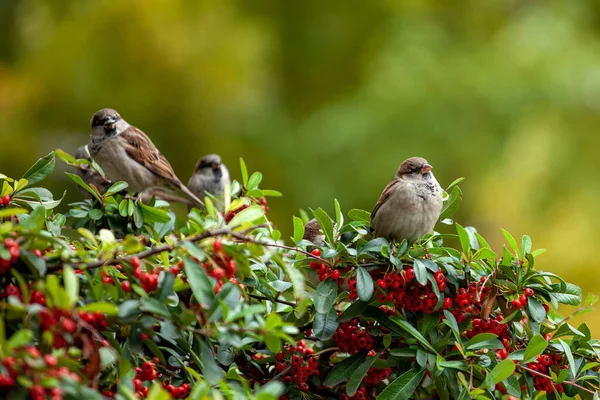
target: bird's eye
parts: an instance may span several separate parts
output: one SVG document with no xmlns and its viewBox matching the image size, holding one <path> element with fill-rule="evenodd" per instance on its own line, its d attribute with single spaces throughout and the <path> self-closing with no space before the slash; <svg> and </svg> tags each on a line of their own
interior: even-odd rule
<svg viewBox="0 0 600 400">
<path fill-rule="evenodd" d="M 417 173 L 419 169 L 415 167 L 413 167 L 412 169 L 411 167 L 411 172 L 413 173 Z"/>
</svg>

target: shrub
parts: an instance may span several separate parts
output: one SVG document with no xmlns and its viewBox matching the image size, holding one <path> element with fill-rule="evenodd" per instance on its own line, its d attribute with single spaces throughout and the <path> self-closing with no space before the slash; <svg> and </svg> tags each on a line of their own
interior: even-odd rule
<svg viewBox="0 0 600 400">
<path fill-rule="evenodd" d="M 599 346 L 584 323 L 576 328 L 568 323 L 571 316 L 590 310 L 597 297 L 590 295 L 583 305 L 580 288 L 551 273 L 534 269 L 534 261 L 544 250 L 532 250 L 531 239 L 524 235 L 520 244 L 504 230 L 508 245 L 497 255 L 476 231 L 449 220 L 463 196 L 455 181 L 447 190 L 441 221 L 455 227 L 457 234 L 430 235 L 411 247 L 405 241 L 394 248 L 384 239 L 368 235 L 369 212 L 353 209 L 344 216 L 336 200 L 334 219 L 320 208 L 313 212 L 327 240 L 321 249 L 302 239 L 306 218 L 293 217 L 293 246 L 286 246 L 268 219 L 266 197 L 280 195 L 276 191 L 260 189 L 261 173 L 249 175 L 241 161 L 242 181 L 233 183 L 231 199 L 226 199 L 222 215 L 208 198 L 206 211 L 193 210 L 184 218 L 177 218 L 167 202 L 153 199 L 149 204 L 138 204 L 122 191 L 127 185 L 120 181 L 101 193 L 72 174 L 68 176 L 91 195 L 91 199 L 72 204 L 64 215 L 53 210 L 59 203 L 47 189 L 35 186 L 54 170 L 55 157 L 53 153 L 41 159 L 19 180 L 0 175 L 3 181 L 0 206 L 0 285 L 2 292 L 0 331 L 0 393 L 9 398 L 94 399 L 102 398 L 285 399 L 532 398 L 545 391 L 547 397 L 576 396 L 597 399 Z M 562 318 L 557 312 L 559 303 L 577 306 L 575 313 Z M 57 150 L 59 156 L 72 165 L 82 163 Z M 459 248 L 446 246 L 455 241 Z"/>
</svg>

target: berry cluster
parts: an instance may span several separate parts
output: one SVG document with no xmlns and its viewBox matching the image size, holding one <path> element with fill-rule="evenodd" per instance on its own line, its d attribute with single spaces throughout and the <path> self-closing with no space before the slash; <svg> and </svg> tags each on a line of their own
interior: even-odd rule
<svg viewBox="0 0 600 400">
<path fill-rule="evenodd" d="M 380 382 L 385 380 L 390 376 L 392 371 L 391 368 L 375 369 L 377 368 L 370 368 L 366 376 L 363 380 L 364 383 L 368 385 L 376 385 Z"/>
<path fill-rule="evenodd" d="M 227 253 L 223 251 L 223 245 L 221 239 L 216 239 L 213 244 L 214 251 L 213 256 L 214 263 L 209 260 L 206 261 L 201 264 L 208 275 L 214 278 L 217 282 L 215 288 L 215 293 L 219 292 L 223 284 L 223 279 L 233 280 L 237 269 L 235 261 Z"/>
<path fill-rule="evenodd" d="M 20 255 L 20 247 L 18 243 L 14 239 L 10 238 L 6 238 L 3 243 L 5 249 L 8 250 L 8 258 L 0 258 L 0 274 L 7 272 L 11 266 L 11 265 L 15 264 L 18 259 Z"/>
<path fill-rule="evenodd" d="M 319 375 L 318 364 L 318 359 L 313 356 L 314 350 L 306 345 L 305 340 L 300 340 L 297 346 L 288 345 L 283 350 L 276 354 L 275 359 L 277 360 L 275 368 L 278 373 L 282 373 L 291 365 L 291 369 L 281 381 L 285 384 L 296 384 L 300 390 L 305 392 L 309 391 L 308 380 L 311 375 Z"/>
<path fill-rule="evenodd" d="M 372 350 L 375 343 L 373 338 L 368 331 L 369 326 L 363 326 L 365 323 L 370 325 L 370 322 L 360 321 L 357 319 L 353 319 L 339 325 L 333 336 L 333 339 L 342 352 L 354 354 L 363 349 Z"/>
<path fill-rule="evenodd" d="M 151 361 L 145 361 L 141 367 L 135 367 L 135 375 L 133 382 L 135 393 L 137 398 L 140 399 L 144 398 L 148 395 L 149 387 L 144 385 L 144 382 L 152 382 L 163 375 L 157 372 L 155 364 L 159 362 L 156 356 L 151 363 Z M 174 398 L 178 398 L 182 399 L 187 397 L 190 393 L 191 389 L 190 385 L 186 383 L 178 387 L 170 384 L 168 380 L 163 380 L 162 385 L 171 395 Z"/>
<path fill-rule="evenodd" d="M 364 387 L 360 387 L 354 395 L 350 397 L 344 393 L 340 394 L 340 400 L 366 400 L 370 398 L 368 395 L 367 389 Z"/>
<path fill-rule="evenodd" d="M 79 318 L 91 325 L 99 331 L 104 331 L 108 327 L 108 323 L 106 319 L 105 315 L 99 312 L 95 312 L 87 313 L 83 311 L 79 311 Z"/>
<path fill-rule="evenodd" d="M 458 289 L 454 297 L 454 302 L 458 307 L 451 310 L 458 323 L 463 322 L 468 314 L 475 315 L 480 314 L 481 307 L 491 288 L 487 286 L 482 286 L 486 279 L 482 277 L 480 283 L 472 282 L 469 284 L 468 289 L 462 288 Z"/>
<path fill-rule="evenodd" d="M 503 316 L 499 315 L 496 317 L 487 321 L 479 318 L 474 318 L 472 321 L 472 328 L 465 331 L 464 334 L 467 339 L 470 339 L 482 333 L 491 333 L 497 335 L 499 340 L 503 343 L 504 348 L 496 352 L 497 359 L 506 359 L 508 355 L 508 351 L 511 346 L 511 336 L 506 324 L 502 324 Z"/>
<path fill-rule="evenodd" d="M 133 257 L 131 260 L 131 264 L 134 269 L 133 274 L 136 278 L 138 278 L 143 289 L 148 293 L 156 290 L 158 286 L 158 281 L 159 271 L 152 271 L 146 272 L 141 270 L 141 260 L 137 257 Z"/>
<path fill-rule="evenodd" d="M 325 264 L 317 261 L 311 261 L 309 265 L 311 269 L 315 271 L 319 276 L 319 280 L 323 281 L 328 278 L 330 278 L 337 281 L 338 286 L 342 286 L 344 282 L 344 278 L 340 276 L 340 270 L 329 267 Z M 315 249 L 310 253 L 316 257 L 320 257 L 321 253 L 320 249 Z"/>
<path fill-rule="evenodd" d="M 17 348 L 12 355 L 2 360 L 2 365 L 7 373 L 3 374 L 0 370 L 0 394 L 8 394 L 15 386 L 17 377 L 21 376 L 26 377 L 31 380 L 32 385 L 29 389 L 29 394 L 28 398 L 34 400 L 62 400 L 62 391 L 60 387 L 56 386 L 51 387 L 47 386 L 48 379 L 60 380 L 68 377 L 79 382 L 81 378 L 67 368 L 59 365 L 58 359 L 53 354 L 46 354 L 42 356 L 38 348 L 31 346 Z M 42 381 L 46 383 L 42 387 Z"/>
<path fill-rule="evenodd" d="M 2 196 L 2 198 L 0 200 L 0 205 L 5 207 L 9 205 L 11 200 L 11 197 L 8 195 L 4 195 L 6 196 Z"/>
<path fill-rule="evenodd" d="M 523 307 L 527 304 L 527 298 L 530 297 L 534 296 L 535 293 L 533 289 L 529 288 L 526 288 L 523 294 L 517 298 L 511 301 L 511 307 L 514 309 L 519 309 Z"/>
<path fill-rule="evenodd" d="M 553 366 L 559 369 L 568 369 L 568 365 L 563 365 L 563 357 L 558 354 L 551 355 L 547 354 L 540 354 L 537 358 L 536 362 L 529 363 L 528 368 L 534 371 L 548 375 L 550 375 L 550 370 Z M 563 393 L 564 389 L 562 384 L 553 384 L 552 380 L 529 372 L 534 379 L 534 386 L 535 390 L 540 391 L 552 392 L 555 388 L 559 393 Z"/>
</svg>

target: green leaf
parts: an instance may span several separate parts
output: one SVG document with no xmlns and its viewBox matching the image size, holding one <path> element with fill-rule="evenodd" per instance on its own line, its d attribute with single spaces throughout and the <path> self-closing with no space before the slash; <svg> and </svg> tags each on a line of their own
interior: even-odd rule
<svg viewBox="0 0 600 400">
<path fill-rule="evenodd" d="M 489 377 L 494 384 L 496 384 L 506 379 L 514 373 L 515 369 L 515 365 L 513 361 L 509 359 L 506 359 L 496 365 L 492 370 L 489 375 Z"/>
<path fill-rule="evenodd" d="M 243 159 L 241 157 L 240 160 L 240 166 L 242 178 L 242 182 L 243 186 L 247 186 L 248 184 L 248 174 L 246 165 Z"/>
<path fill-rule="evenodd" d="M 548 342 L 544 339 L 542 335 L 538 334 L 531 338 L 525 352 L 523 359 L 523 363 L 528 363 L 534 361 L 538 355 L 542 354 L 548 345 Z"/>
<path fill-rule="evenodd" d="M 454 335 L 456 340 L 460 343 L 461 339 L 459 328 L 456 320 L 452 313 L 451 313 L 447 310 L 443 310 L 445 318 L 443 322 L 450 327 Z"/>
<path fill-rule="evenodd" d="M 79 299 L 79 280 L 71 266 L 68 265 L 64 267 L 63 276 L 64 283 L 65 289 L 69 299 L 68 306 L 69 304 L 69 308 L 73 307 Z"/>
<path fill-rule="evenodd" d="M 7 209 L 0 210 L 0 218 L 3 218 L 11 216 L 23 214 L 27 214 L 28 212 L 29 211 L 23 208 L 5 208 Z"/>
<path fill-rule="evenodd" d="M 293 238 L 294 242 L 297 243 L 301 241 L 305 233 L 304 224 L 303 220 L 299 217 L 293 216 L 293 225 L 294 229 Z"/>
<path fill-rule="evenodd" d="M 426 264 L 419 259 L 415 258 L 413 266 L 417 282 L 424 286 L 426 285 L 428 280 Z"/>
<path fill-rule="evenodd" d="M 575 375 L 576 374 L 575 361 L 571 350 L 569 345 L 564 341 L 560 338 L 558 340 L 563 349 L 568 360 L 571 374 Z"/>
<path fill-rule="evenodd" d="M 575 285 L 570 283 L 566 283 L 564 291 L 560 291 L 560 285 L 556 284 L 551 285 L 554 290 L 549 294 L 557 301 L 563 304 L 576 306 L 580 305 L 582 301 L 582 292 L 579 287 Z"/>
<path fill-rule="evenodd" d="M 444 202 L 441 214 L 439 220 L 443 220 L 451 217 L 458 209 L 460 205 L 462 194 L 461 190 L 457 185 L 449 195 L 448 199 Z"/>
<path fill-rule="evenodd" d="M 47 270 L 47 266 L 44 258 L 36 256 L 36 255 L 27 251 L 21 250 L 21 257 L 30 268 L 35 271 L 41 276 L 45 276 Z"/>
<path fill-rule="evenodd" d="M 253 173 L 250 177 L 248 181 L 247 188 L 250 191 L 258 188 L 259 185 L 263 178 L 262 173 L 261 173 L 257 171 Z"/>
<path fill-rule="evenodd" d="M 32 331 L 27 329 L 20 329 L 14 333 L 6 343 L 6 350 L 7 354 L 10 354 L 11 350 L 21 347 L 29 343 L 33 340 L 34 336 Z"/>
<path fill-rule="evenodd" d="M 126 189 L 129 186 L 127 182 L 121 181 L 119 181 L 110 186 L 106 191 L 105 194 L 107 196 L 114 194 Z"/>
<path fill-rule="evenodd" d="M 505 238 L 517 257 L 519 257 L 519 249 L 516 241 L 512 235 L 507 231 L 503 229 L 501 230 Z"/>
<path fill-rule="evenodd" d="M 172 398 L 170 394 L 164 389 L 160 383 L 156 382 L 151 386 L 151 387 L 146 398 L 148 400 L 169 400 Z"/>
<path fill-rule="evenodd" d="M 315 291 L 314 300 L 315 310 L 319 313 L 323 314 L 328 312 L 332 308 L 338 293 L 338 286 L 337 282 L 333 280 L 328 278 L 321 282 L 320 282 Z"/>
<path fill-rule="evenodd" d="M 146 312 L 166 317 L 167 318 L 171 317 L 171 316 L 166 306 L 158 300 L 154 298 L 149 297 L 145 297 L 140 300 L 140 310 Z"/>
<path fill-rule="evenodd" d="M 497 339 L 497 335 L 490 333 L 481 333 L 469 340 L 465 346 L 467 350 L 471 350 L 471 351 L 480 349 L 484 348 L 493 349 L 499 349 L 503 348 L 502 343 Z"/>
<path fill-rule="evenodd" d="M 344 220 L 343 215 L 341 211 L 341 207 L 337 199 L 334 199 L 334 206 L 335 210 L 336 222 L 337 226 L 339 227 L 343 226 Z"/>
<path fill-rule="evenodd" d="M 199 265 L 187 257 L 184 260 L 184 268 L 189 284 L 198 303 L 202 305 L 204 309 L 209 309 L 212 307 L 215 297 L 211 283 L 203 268 Z"/>
<path fill-rule="evenodd" d="M 369 357 L 357 368 L 353 371 L 348 381 L 346 388 L 346 394 L 351 397 L 356 393 L 362 381 L 373 364 L 379 357 L 381 353 L 380 353 L 375 356 Z"/>
<path fill-rule="evenodd" d="M 530 237 L 531 236 L 525 235 L 522 238 L 522 242 L 521 246 L 522 250 L 522 257 L 524 260 L 527 253 L 531 253 L 532 245 L 532 241 Z"/>
<path fill-rule="evenodd" d="M 356 287 L 358 296 L 361 301 L 368 302 L 371 298 L 373 294 L 374 288 L 373 280 L 369 273 L 362 267 L 358 266 L 356 269 L 357 271 L 357 278 Z"/>
<path fill-rule="evenodd" d="M 261 222 L 265 218 L 263 209 L 257 205 L 253 205 L 249 207 L 236 214 L 227 225 L 228 227 L 233 228 L 245 227 L 253 223 L 257 223 Z"/>
<path fill-rule="evenodd" d="M 75 174 L 69 173 L 65 173 L 66 175 L 78 185 L 84 189 L 100 202 L 102 202 L 101 198 L 95 190 L 94 190 L 82 180 L 82 178 Z"/>
<path fill-rule="evenodd" d="M 171 218 L 167 212 L 168 211 L 157 209 L 159 208 L 151 207 L 141 202 L 139 204 L 143 216 L 145 221 L 148 221 L 162 223 L 166 223 L 171 221 Z"/>
<path fill-rule="evenodd" d="M 411 398 L 414 392 L 423 378 L 426 370 L 424 369 L 419 370 L 411 369 L 400 376 L 381 392 L 377 398 L 377 400 L 406 400 Z"/>
<path fill-rule="evenodd" d="M 390 317 L 390 319 L 411 335 L 420 342 L 423 346 L 425 348 L 431 352 L 437 354 L 435 350 L 417 329 L 412 326 L 409 322 L 398 317 Z"/>
<path fill-rule="evenodd" d="M 334 232 L 333 223 L 330 217 L 325 211 L 320 208 L 319 208 L 312 213 L 319 223 L 329 243 L 334 243 Z"/>
<path fill-rule="evenodd" d="M 531 317 L 535 322 L 539 323 L 543 322 L 546 318 L 546 312 L 542 304 L 537 299 L 533 298 L 529 298 L 527 302 L 529 313 Z"/>
<path fill-rule="evenodd" d="M 360 221 L 368 223 L 370 223 L 370 216 L 371 214 L 367 211 L 359 209 L 352 209 L 348 212 L 348 216 L 353 220 L 356 221 Z"/>
<path fill-rule="evenodd" d="M 216 362 L 216 358 L 213 352 L 209 347 L 204 341 L 200 341 L 201 352 L 200 357 L 203 367 L 202 373 L 205 378 L 211 385 L 216 385 L 224 376 L 224 371 L 220 368 Z"/>
<path fill-rule="evenodd" d="M 469 253 L 470 245 L 470 241 L 469 236 L 467 232 L 460 224 L 456 223 L 456 228 L 459 238 L 461 244 L 462 250 L 464 254 L 468 254 Z"/>
<path fill-rule="evenodd" d="M 314 318 L 313 327 L 313 332 L 317 338 L 323 341 L 328 340 L 332 337 L 336 330 L 338 325 L 337 320 L 337 313 L 334 308 L 330 308 L 326 313 L 316 313 Z"/>
<path fill-rule="evenodd" d="M 366 354 L 365 350 L 345 359 L 337 364 L 331 371 L 328 375 L 324 383 L 325 386 L 333 387 L 348 380 L 352 374 L 361 364 L 365 358 Z"/>
<path fill-rule="evenodd" d="M 92 303 L 83 306 L 79 309 L 86 312 L 99 312 L 106 315 L 113 316 L 119 315 L 119 308 L 116 304 L 104 301 Z"/>
<path fill-rule="evenodd" d="M 47 177 L 52 174 L 55 166 L 55 157 L 53 151 L 46 156 L 38 160 L 23 176 L 24 179 L 27 179 L 29 186 L 33 185 L 43 180 Z"/>
<path fill-rule="evenodd" d="M 342 323 L 348 321 L 362 314 L 362 313 L 368 306 L 367 302 L 360 301 L 356 301 L 343 311 L 341 315 L 338 317 L 337 322 Z"/>
</svg>

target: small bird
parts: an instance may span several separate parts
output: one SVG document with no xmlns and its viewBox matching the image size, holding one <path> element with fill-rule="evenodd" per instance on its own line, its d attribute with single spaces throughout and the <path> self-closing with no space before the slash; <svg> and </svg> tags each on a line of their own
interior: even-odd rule
<svg viewBox="0 0 600 400">
<path fill-rule="evenodd" d="M 180 192 L 190 198 L 196 207 L 203 207 L 204 203 L 184 185 L 176 175 L 168 161 L 159 151 L 147 135 L 142 131 L 126 122 L 115 110 L 109 108 L 96 111 L 91 120 L 92 133 L 88 146 L 91 157 L 100 165 L 109 179 L 113 181 L 127 181 L 129 191 L 139 193 L 138 200 L 142 198 L 142 194 L 145 190 L 161 187 L 173 189 Z"/>
<path fill-rule="evenodd" d="M 226 166 L 223 164 L 220 156 L 216 154 L 210 154 L 202 157 L 195 166 L 193 174 L 188 183 L 188 188 L 199 198 L 203 199 L 208 194 L 217 197 L 223 197 L 226 189 L 231 185 L 229 172 Z"/>
<path fill-rule="evenodd" d="M 384 189 L 371 215 L 371 231 L 378 237 L 383 237 L 393 241 L 400 242 L 405 239 L 412 244 L 426 234 L 432 231 L 440 215 L 443 203 L 442 190 L 431 171 L 432 167 L 423 157 L 412 157 L 402 162 L 394 178 Z"/>
<path fill-rule="evenodd" d="M 102 194 L 112 183 L 103 177 L 90 165 L 80 164 L 77 169 L 77 173 L 87 185 L 94 185 Z M 85 147 L 86 146 L 80 146 L 75 153 L 75 158 L 78 160 L 85 159 L 83 160 L 91 161 L 91 159 Z M 79 186 L 77 186 L 80 192 L 86 197 L 90 197 L 90 194 L 86 190 Z"/>
<path fill-rule="evenodd" d="M 305 224 L 304 229 L 304 234 L 303 239 L 311 242 L 318 247 L 322 247 L 325 242 L 325 236 L 321 229 L 320 225 L 315 217 Z"/>
</svg>

